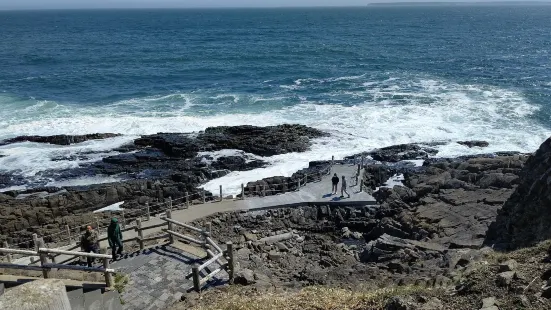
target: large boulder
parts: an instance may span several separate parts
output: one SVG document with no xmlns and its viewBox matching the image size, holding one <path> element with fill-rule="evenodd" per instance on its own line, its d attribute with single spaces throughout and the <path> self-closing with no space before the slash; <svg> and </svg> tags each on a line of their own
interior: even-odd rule
<svg viewBox="0 0 551 310">
<path fill-rule="evenodd" d="M 495 222 L 491 225 L 485 242 L 490 245 L 511 249 L 528 246 L 537 242 L 551 238 L 551 210 L 549 207 L 551 204 L 551 138 L 543 143 L 535 154 L 528 159 L 520 175 L 519 185 L 508 201 L 504 205 L 499 212 Z"/>
<path fill-rule="evenodd" d="M 199 151 L 215 151 L 227 149 L 236 149 L 261 156 L 270 156 L 292 152 L 302 152 L 307 150 L 311 145 L 310 139 L 329 135 L 316 129 L 302 125 L 297 125 L 285 124 L 283 125 L 262 127 L 246 125 L 229 127 L 225 126 L 217 127 L 209 127 L 203 132 L 191 134 L 175 133 L 161 133 L 153 135 L 144 136 L 134 141 L 135 144 L 141 146 L 152 146 L 161 149 L 165 154 L 176 157 L 190 158 L 196 156 Z"/>
<path fill-rule="evenodd" d="M 401 144 L 382 148 L 368 153 L 374 160 L 388 162 L 396 162 L 404 160 L 424 159 L 429 157 L 429 155 L 433 155 L 437 154 L 437 150 L 429 147 L 416 144 Z"/>
</svg>

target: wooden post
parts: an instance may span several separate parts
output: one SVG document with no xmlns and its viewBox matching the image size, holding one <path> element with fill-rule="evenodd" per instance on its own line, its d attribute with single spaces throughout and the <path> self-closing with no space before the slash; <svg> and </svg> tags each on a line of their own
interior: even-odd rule
<svg viewBox="0 0 551 310">
<path fill-rule="evenodd" d="M 190 206 L 190 201 L 188 192 L 185 192 L 186 207 L 189 208 Z"/>
<path fill-rule="evenodd" d="M 172 210 L 172 198 L 170 195 L 168 198 L 168 209 L 171 210 Z"/>
<path fill-rule="evenodd" d="M 200 283 L 199 266 L 198 264 L 194 264 L 192 268 L 193 283 L 195 291 L 198 292 L 200 292 Z"/>
<path fill-rule="evenodd" d="M 136 223 L 137 227 L 138 239 L 140 250 L 144 250 L 143 233 L 141 219 L 142 218 L 137 218 Z M 169 210 L 170 212 L 170 209 Z"/>
<path fill-rule="evenodd" d="M 7 253 L 7 259 L 8 263 L 12 263 L 12 257 L 10 253 Z M 9 245 L 7 241 L 4 241 L 3 246 L 5 248 L 9 248 Z"/>
<path fill-rule="evenodd" d="M 204 188 L 201 189 L 202 197 L 202 201 L 204 205 L 206 202 L 206 200 Z"/>
<path fill-rule="evenodd" d="M 308 182 L 308 175 L 309 174 L 305 173 L 305 186 Z"/>
<path fill-rule="evenodd" d="M 38 237 L 36 233 L 32 235 L 33 237 L 33 239 L 34 247 L 38 254 L 39 245 L 38 242 Z"/>
<path fill-rule="evenodd" d="M 147 201 L 146 205 L 147 219 L 147 221 L 150 221 L 151 219 L 151 217 L 149 204 Z"/>
<path fill-rule="evenodd" d="M 70 244 L 72 244 L 72 240 L 71 231 L 69 225 L 66 225 L 66 232 L 68 237 L 69 243 Z"/>
<path fill-rule="evenodd" d="M 231 241 L 226 243 L 227 248 L 226 253 L 227 251 L 228 271 L 228 272 L 230 283 L 232 283 L 234 278 L 235 268 L 234 256 L 233 249 L 233 244 Z"/>
<path fill-rule="evenodd" d="M 262 194 L 265 198 L 266 194 L 266 186 L 264 183 L 262 191 Z"/>
<path fill-rule="evenodd" d="M 332 155 L 331 164 L 332 165 L 334 165 L 334 155 Z"/>
<path fill-rule="evenodd" d="M 222 185 L 219 186 L 220 190 L 220 201 L 224 200 L 223 199 L 223 192 Z"/>
<path fill-rule="evenodd" d="M 245 192 L 244 185 L 242 182 L 241 187 L 241 195 L 242 195 L 241 199 L 244 200 L 245 200 Z"/>
<path fill-rule="evenodd" d="M 208 238 L 211 234 L 212 224 L 211 222 L 207 222 L 206 224 L 205 222 L 205 227 L 203 232 L 203 236 L 204 248 L 206 249 L 210 248 L 209 247 L 207 240 L 207 236 Z"/>
<path fill-rule="evenodd" d="M 39 254 L 40 260 L 41 265 L 43 269 L 43 271 L 42 269 L 44 279 L 48 279 L 49 278 L 50 270 L 49 268 L 44 268 L 44 264 L 45 266 L 48 262 L 47 258 L 47 254 L 45 253 L 41 253 Z"/>
<path fill-rule="evenodd" d="M 111 272 L 105 271 L 104 274 L 106 285 L 108 287 L 112 287 L 113 285 L 113 280 Z M 109 269 L 109 259 L 107 258 L 103 258 L 103 265 L 105 270 Z"/>
<path fill-rule="evenodd" d="M 297 191 L 300 190 L 300 184 L 301 186 L 300 181 L 300 176 L 297 182 Z"/>
<path fill-rule="evenodd" d="M 126 224 L 125 215 L 124 209 L 121 208 L 122 214 L 122 226 L 124 230 L 126 228 Z"/>
<path fill-rule="evenodd" d="M 166 215 L 168 219 L 172 219 L 172 212 L 171 210 L 167 210 Z M 173 235 L 169 233 L 169 243 L 172 244 L 174 243 L 174 237 Z M 168 222 L 168 230 L 173 231 L 173 224 L 170 222 Z"/>
<path fill-rule="evenodd" d="M 96 217 L 96 229 L 99 236 L 101 233 L 100 227 L 100 223 L 98 219 Z"/>
</svg>

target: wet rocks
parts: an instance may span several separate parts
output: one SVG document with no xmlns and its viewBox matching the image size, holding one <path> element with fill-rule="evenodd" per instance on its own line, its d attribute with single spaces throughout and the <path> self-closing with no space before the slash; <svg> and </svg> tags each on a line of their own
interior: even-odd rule
<svg viewBox="0 0 551 310">
<path fill-rule="evenodd" d="M 121 134 L 109 133 L 94 133 L 96 134 L 76 135 L 64 135 L 42 136 L 20 136 L 2 141 L 1 140 L 0 145 L 5 145 L 22 142 L 27 142 L 46 143 L 58 145 L 67 145 L 84 142 L 90 140 L 94 140 L 111 138 L 121 136 Z"/>
<path fill-rule="evenodd" d="M 292 152 L 304 152 L 310 147 L 310 139 L 326 136 L 327 134 L 319 130 L 301 125 L 294 125 L 286 124 L 275 126 L 261 127 L 245 125 L 241 126 L 225 127 L 209 127 L 203 132 L 191 134 L 162 133 L 154 135 L 144 136 L 136 140 L 135 144 L 141 146 L 154 147 L 159 149 L 169 156 L 185 158 L 194 158 L 199 151 L 216 151 L 226 149 L 235 149 L 261 156 L 270 156 Z"/>
<path fill-rule="evenodd" d="M 475 147 L 481 147 L 481 148 L 490 146 L 489 145 L 489 143 L 485 141 L 475 140 L 471 141 L 459 141 L 457 142 L 458 144 L 466 146 L 470 148 Z"/>
<path fill-rule="evenodd" d="M 370 156 L 375 160 L 386 162 L 396 162 L 404 160 L 408 160 L 423 159 L 428 158 L 429 155 L 434 155 L 438 153 L 438 151 L 430 147 L 417 144 L 401 144 L 382 148 L 371 152 L 365 153 Z"/>
<path fill-rule="evenodd" d="M 363 185 L 367 188 L 371 188 L 373 190 L 381 186 L 391 178 L 396 173 L 395 169 L 386 165 L 378 164 L 372 164 L 364 166 L 364 172 L 362 178 Z"/>
</svg>

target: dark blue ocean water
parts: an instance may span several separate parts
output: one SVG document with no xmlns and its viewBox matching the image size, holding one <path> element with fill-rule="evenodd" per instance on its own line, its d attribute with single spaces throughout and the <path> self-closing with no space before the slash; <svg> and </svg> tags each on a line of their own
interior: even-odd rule
<svg viewBox="0 0 551 310">
<path fill-rule="evenodd" d="M 0 12 L 0 138 L 24 134 L 120 132 L 128 135 L 126 139 L 87 145 L 94 150 L 106 150 L 137 135 L 162 131 L 192 131 L 215 125 L 248 124 L 265 125 L 296 121 L 330 131 L 338 138 L 318 143 L 305 157 L 281 157 L 277 163 L 301 162 L 329 154 L 346 155 L 356 151 L 398 143 L 426 141 L 453 141 L 461 139 L 484 139 L 491 143 L 489 150 L 534 151 L 551 132 L 551 6 L 479 6 L 412 6 L 345 8 L 189 10 L 128 10 Z M 28 145 L 0 149 L 0 163 L 6 169 L 18 169 L 30 177 L 44 167 L 59 168 L 76 164 L 47 161 L 55 153 L 76 151 L 72 149 L 55 149 Z M 453 144 L 441 148 L 441 156 L 480 152 Z M 280 170 L 285 173 L 296 167 L 291 166 Z"/>
</svg>

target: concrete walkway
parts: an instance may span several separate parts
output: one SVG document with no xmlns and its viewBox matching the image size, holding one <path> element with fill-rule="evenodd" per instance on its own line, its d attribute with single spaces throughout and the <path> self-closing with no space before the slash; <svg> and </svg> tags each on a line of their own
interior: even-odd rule
<svg viewBox="0 0 551 310">
<path fill-rule="evenodd" d="M 178 221 L 186 223 L 220 212 L 224 212 L 246 210 L 251 210 L 303 203 L 355 203 L 376 204 L 375 199 L 370 195 L 364 192 L 359 192 L 359 186 L 355 184 L 355 176 L 357 172 L 357 165 L 337 164 L 332 166 L 331 173 L 322 177 L 321 181 L 308 183 L 297 191 L 263 197 L 248 197 L 244 200 L 236 199 L 193 205 L 186 209 L 180 210 L 173 210 L 172 214 L 172 218 Z M 337 195 L 331 195 L 331 178 L 335 172 L 339 176 L 345 175 L 348 183 L 350 198 L 339 199 L 340 193 L 340 187 Z M 164 223 L 159 215 L 141 223 L 143 227 Z M 128 230 L 123 233 L 125 239 L 132 239 L 137 237 L 138 233 L 133 230 Z M 161 232 L 162 227 L 147 230 L 146 235 L 149 235 Z M 16 263 L 25 264 L 30 264 L 30 257 L 25 257 L 16 261 Z M 107 241 L 102 241 L 99 247 L 108 247 Z M 59 256 L 56 261 L 62 261 L 70 257 Z M 99 238 L 106 237 L 106 233 L 103 231 Z M 69 248 L 69 246 L 62 248 Z"/>
</svg>

